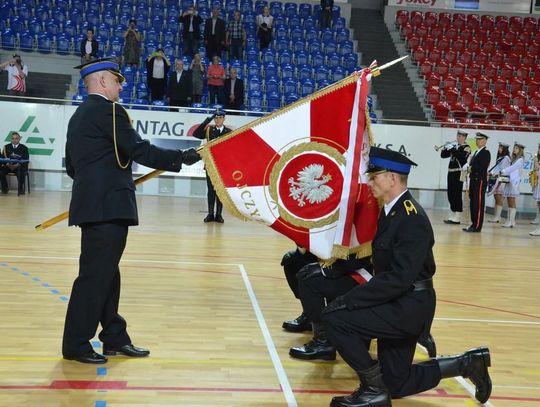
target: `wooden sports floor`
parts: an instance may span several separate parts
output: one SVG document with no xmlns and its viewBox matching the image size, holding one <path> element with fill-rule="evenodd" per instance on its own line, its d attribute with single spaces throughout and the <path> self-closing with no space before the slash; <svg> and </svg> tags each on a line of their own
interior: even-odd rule
<svg viewBox="0 0 540 407">
<path fill-rule="evenodd" d="M 19 198 L 13 193 L 0 198 L 0 406 L 89 406 L 93 407 L 178 406 L 327 406 L 332 396 L 351 392 L 358 384 L 353 372 L 339 359 L 335 362 L 301 362 L 288 357 L 288 348 L 308 341 L 309 335 L 285 333 L 281 328 L 282 321 L 299 315 L 300 306 L 289 291 L 279 263 L 283 253 L 293 246 L 287 239 L 258 224 L 245 223 L 225 214 L 225 224 L 203 224 L 205 199 L 139 196 L 140 226 L 131 228 L 127 248 L 123 258 L 121 312 L 126 317 L 134 344 L 151 348 L 151 357 L 142 359 L 111 358 L 105 366 L 85 365 L 61 359 L 61 335 L 70 288 L 77 271 L 80 233 L 64 222 L 40 233 L 33 230 L 36 224 L 67 209 L 69 193 L 37 192 Z M 533 226 L 522 220 L 514 230 L 486 223 L 482 234 L 465 234 L 460 227 L 442 224 L 443 211 L 429 212 L 435 230 L 437 270 L 435 282 L 439 300 L 433 330 L 440 354 L 451 354 L 486 344 L 492 351 L 493 396 L 487 406 L 540 406 L 540 239 L 527 235 Z M 473 389 L 468 381 L 449 379 L 430 392 L 392 402 L 396 406 L 475 406 L 469 392 Z M 426 359 L 426 354 L 418 348 L 417 360 Z M 100 351 L 100 343 L 93 344 Z"/>
</svg>

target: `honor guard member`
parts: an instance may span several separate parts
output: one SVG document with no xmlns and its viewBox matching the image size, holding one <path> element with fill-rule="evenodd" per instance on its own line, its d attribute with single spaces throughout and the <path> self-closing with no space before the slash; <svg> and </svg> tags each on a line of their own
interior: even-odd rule
<svg viewBox="0 0 540 407">
<path fill-rule="evenodd" d="M 84 363 L 99 364 L 107 362 L 106 356 L 96 353 L 90 343 L 100 323 L 102 327 L 99 338 L 103 344 L 103 355 L 122 355 L 132 357 L 143 357 L 149 355 L 149 351 L 133 345 L 126 329 L 126 322 L 118 312 L 120 292 L 120 276 L 119 265 L 128 235 L 128 227 L 139 224 L 131 165 L 133 161 L 151 168 L 179 172 L 183 164 L 189 165 L 201 159 L 194 149 L 184 151 L 159 148 L 142 139 L 132 126 L 131 120 L 124 108 L 116 103 L 124 80 L 116 63 L 106 59 L 101 59 L 77 67 L 90 96 L 76 110 L 68 124 L 66 148 L 66 171 L 73 180 L 72 195 L 69 211 L 69 224 L 81 227 L 81 251 L 79 263 L 79 275 L 74 281 L 66 316 L 63 339 L 63 358 Z"/>
<path fill-rule="evenodd" d="M 193 136 L 199 139 L 204 139 L 207 143 L 232 131 L 230 128 L 224 126 L 225 114 L 224 110 L 220 109 L 217 109 L 212 116 L 210 116 L 201 123 L 198 128 L 194 131 Z M 222 208 L 223 206 L 217 195 L 214 187 L 207 172 L 207 185 L 208 215 L 204 218 L 204 222 L 206 223 L 214 221 L 220 223 L 224 223 L 224 220 L 222 216 Z M 208 125 L 214 119 L 214 125 Z"/>
<path fill-rule="evenodd" d="M 441 158 L 450 158 L 447 177 L 447 195 L 450 206 L 451 214 L 447 220 L 444 220 L 444 223 L 451 224 L 460 224 L 463 210 L 463 201 L 462 197 L 463 191 L 462 168 L 466 163 L 471 151 L 470 146 L 466 143 L 467 133 L 458 129 L 456 137 L 457 143 L 449 143 L 443 146 L 440 154 Z"/>
<path fill-rule="evenodd" d="M 487 178 L 488 168 L 490 163 L 491 157 L 490 153 L 486 147 L 488 136 L 482 132 L 477 132 L 475 138 L 477 149 L 471 156 L 469 163 L 465 165 L 469 172 L 469 192 L 470 208 L 471 224 L 468 228 L 463 228 L 463 231 L 473 233 L 481 231 L 483 225 L 485 204 L 485 198 L 488 182 Z"/>
<path fill-rule="evenodd" d="M 373 277 L 366 283 L 355 287 L 326 306 L 322 314 L 322 320 L 330 340 L 347 364 L 355 370 L 361 381 L 360 387 L 350 395 L 332 398 L 331 406 L 336 407 L 382 407 L 391 406 L 391 399 L 404 397 L 435 388 L 443 378 L 460 376 L 470 379 L 476 387 L 476 399 L 483 403 L 489 399 L 492 386 L 487 368 L 490 364 L 490 354 L 487 348 L 472 349 L 460 355 L 436 358 L 417 364 L 413 364 L 416 343 L 421 335 L 429 331 L 435 313 L 436 297 L 432 282 L 436 267 L 433 254 L 434 234 L 428 217 L 423 209 L 407 190 L 407 179 L 411 166 L 416 164 L 398 152 L 372 147 L 370 151 L 368 168 L 369 184 L 373 194 L 384 202 L 378 222 L 377 231 L 372 244 Z M 377 360 L 372 359 L 366 346 L 366 340 L 377 338 Z"/>
</svg>

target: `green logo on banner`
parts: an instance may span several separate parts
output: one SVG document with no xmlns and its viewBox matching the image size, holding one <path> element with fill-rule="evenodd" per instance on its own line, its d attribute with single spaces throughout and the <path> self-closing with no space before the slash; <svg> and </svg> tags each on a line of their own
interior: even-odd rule
<svg viewBox="0 0 540 407">
<path fill-rule="evenodd" d="M 36 155 L 51 156 L 54 150 L 53 143 L 54 145 L 55 138 L 46 138 L 41 136 L 37 126 L 32 126 L 36 116 L 28 116 L 18 131 L 21 136 L 21 142 L 28 146 L 30 155 Z M 9 132 L 5 140 L 7 142 L 11 142 L 11 132 Z"/>
</svg>

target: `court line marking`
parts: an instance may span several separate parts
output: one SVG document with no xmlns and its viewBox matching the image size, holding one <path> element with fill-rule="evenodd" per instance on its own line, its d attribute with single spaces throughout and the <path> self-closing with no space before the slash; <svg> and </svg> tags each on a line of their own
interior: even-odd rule
<svg viewBox="0 0 540 407">
<path fill-rule="evenodd" d="M 435 317 L 434 320 L 454 322 L 463 322 L 482 323 L 503 324 L 526 325 L 540 325 L 540 322 L 530 321 L 503 320 L 479 319 L 458 318 L 442 317 Z"/>
<path fill-rule="evenodd" d="M 265 320 L 259 305 L 245 268 L 243 264 L 238 264 L 239 269 L 254 310 L 268 350 L 279 380 L 281 388 L 287 401 L 287 405 L 290 407 L 296 407 L 297 403 L 285 371 L 282 365 Z"/>
<path fill-rule="evenodd" d="M 472 399 L 476 401 L 475 394 L 475 388 L 470 384 L 462 377 L 455 377 L 454 380 L 458 382 L 471 396 Z M 494 405 L 489 401 L 485 402 L 487 403 L 483 403 L 483 406 L 490 407 L 494 407 Z"/>
</svg>

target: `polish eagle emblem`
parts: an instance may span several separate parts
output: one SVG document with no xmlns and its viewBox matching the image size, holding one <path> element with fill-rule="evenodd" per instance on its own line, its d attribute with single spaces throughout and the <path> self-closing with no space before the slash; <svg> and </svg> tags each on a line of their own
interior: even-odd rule
<svg viewBox="0 0 540 407">
<path fill-rule="evenodd" d="M 328 199 L 334 191 L 330 186 L 326 185 L 333 177 L 329 174 L 323 175 L 324 171 L 324 166 L 320 164 L 312 164 L 305 167 L 297 174 L 296 180 L 292 177 L 289 178 L 288 182 L 290 186 L 290 192 L 289 196 L 293 198 L 297 203 L 301 207 L 305 206 L 306 200 L 311 204 L 321 203 Z"/>
</svg>

